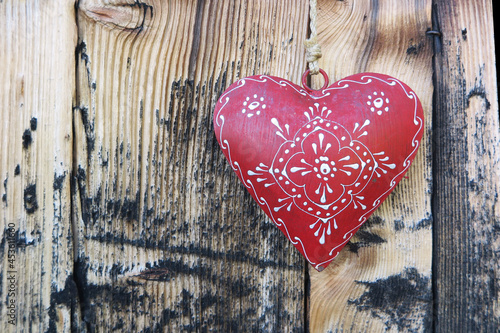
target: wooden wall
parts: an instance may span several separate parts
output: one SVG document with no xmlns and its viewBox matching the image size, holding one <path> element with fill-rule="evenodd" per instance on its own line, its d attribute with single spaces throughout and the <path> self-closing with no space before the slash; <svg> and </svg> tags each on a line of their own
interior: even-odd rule
<svg viewBox="0 0 500 333">
<path fill-rule="evenodd" d="M 320 64 L 333 81 L 364 70 L 392 75 L 409 84 L 421 98 L 426 118 L 426 129 L 421 148 L 407 176 L 328 268 L 319 274 L 309 265 L 255 204 L 225 160 L 212 131 L 213 105 L 222 91 L 238 78 L 259 73 L 277 75 L 298 83 L 306 66 L 303 42 L 308 36 L 309 3 L 305 1 L 116 0 L 38 1 L 0 0 L 0 196 L 0 331 L 179 332 L 203 331 L 232 332 L 497 332 L 500 326 L 499 290 L 500 208 L 498 201 L 500 174 L 500 135 L 491 0 L 318 0 L 318 35 L 323 54 Z M 322 84 L 313 77 L 313 87 Z"/>
</svg>

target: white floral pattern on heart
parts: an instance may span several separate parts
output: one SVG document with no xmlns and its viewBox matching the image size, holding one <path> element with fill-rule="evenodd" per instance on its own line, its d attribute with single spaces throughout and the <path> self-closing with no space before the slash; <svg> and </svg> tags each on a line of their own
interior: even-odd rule
<svg viewBox="0 0 500 333">
<path fill-rule="evenodd" d="M 319 244 L 325 244 L 325 237 L 332 234 L 332 221 L 334 230 L 338 228 L 335 217 L 347 207 L 352 204 L 355 209 L 366 209 L 368 204 L 364 202 L 364 197 L 359 194 L 374 176 L 387 171 L 383 169 L 379 170 L 380 166 L 375 155 L 383 157 L 385 163 L 390 159 L 383 152 L 374 154 L 361 142 L 355 139 L 368 135 L 366 128 L 371 124 L 367 119 L 362 125 L 356 123 L 352 133 L 340 124 L 324 118 L 323 114 L 332 112 L 324 108 L 320 111 L 319 104 L 315 103 L 305 114 L 308 120 L 294 135 L 290 136 L 288 124 L 281 126 L 275 117 L 270 121 L 279 129 L 275 134 L 285 140 L 276 153 L 271 166 L 267 166 L 261 163 L 253 170 L 248 172 L 248 176 L 255 176 L 257 182 L 264 182 L 266 187 L 278 185 L 282 190 L 285 197 L 279 199 L 280 206 L 273 207 L 273 212 L 278 212 L 282 209 L 290 210 L 292 204 L 304 212 L 317 218 L 315 222 L 310 224 L 310 228 L 315 230 L 314 235 L 319 238 Z M 342 183 L 334 178 L 340 173 L 342 174 Z M 267 173 L 271 173 L 271 177 L 263 176 Z M 392 169 L 391 164 L 384 164 Z"/>
<path fill-rule="evenodd" d="M 370 95 L 368 97 L 367 105 L 370 106 L 370 110 L 371 112 L 375 112 L 379 116 L 383 114 L 383 110 L 386 112 L 390 111 L 389 110 L 388 104 L 390 103 L 389 98 L 385 97 L 384 91 L 379 93 L 375 91 Z"/>
<path fill-rule="evenodd" d="M 352 185 L 357 180 L 362 169 L 362 162 L 351 147 L 342 147 L 337 137 L 331 133 L 318 126 L 301 141 L 300 152 L 293 154 L 289 160 L 285 164 L 284 170 L 290 180 L 296 185 L 303 188 L 306 196 L 313 202 L 322 208 L 327 210 L 328 206 L 332 204 L 341 197 L 344 191 L 344 185 Z M 340 172 L 345 174 L 344 178 L 349 180 L 344 184 L 330 181 Z M 323 214 L 319 211 L 315 215 L 322 216 L 329 216 L 329 213 Z"/>
<path fill-rule="evenodd" d="M 248 119 L 249 118 L 255 115 L 260 115 L 262 111 L 266 108 L 266 104 L 262 103 L 264 102 L 264 97 L 260 97 L 256 94 L 254 94 L 252 100 L 250 97 L 246 97 L 245 101 L 243 103 L 243 107 L 244 107 L 241 111 L 242 113 L 247 115 Z"/>
</svg>

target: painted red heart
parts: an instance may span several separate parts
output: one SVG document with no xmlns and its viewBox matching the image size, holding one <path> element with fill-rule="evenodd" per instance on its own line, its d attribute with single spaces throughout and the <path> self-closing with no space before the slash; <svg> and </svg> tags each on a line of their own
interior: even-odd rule
<svg viewBox="0 0 500 333">
<path fill-rule="evenodd" d="M 347 77 L 329 86 L 326 74 L 322 72 L 325 78 L 325 86 L 319 90 L 311 90 L 305 83 L 306 72 L 303 79 L 304 88 L 284 79 L 263 75 L 247 77 L 236 82 L 223 93 L 216 105 L 214 116 L 215 133 L 222 149 L 231 166 L 255 200 L 277 226 L 316 269 L 321 270 L 329 264 L 359 228 L 392 191 L 407 171 L 416 154 L 423 131 L 423 111 L 417 96 L 407 85 L 396 79 L 383 74 L 363 73 Z"/>
</svg>

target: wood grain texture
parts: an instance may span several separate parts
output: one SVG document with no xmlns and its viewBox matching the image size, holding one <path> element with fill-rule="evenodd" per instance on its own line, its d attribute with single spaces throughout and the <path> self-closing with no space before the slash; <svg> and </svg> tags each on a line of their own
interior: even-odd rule
<svg viewBox="0 0 500 333">
<path fill-rule="evenodd" d="M 498 201 L 500 178 L 500 138 L 493 30 L 492 2 L 488 0 L 470 2 L 458 0 L 453 2 L 445 1 L 435 1 L 435 28 L 441 30 L 442 38 L 435 38 L 435 76 L 436 100 L 434 138 L 435 144 L 435 193 L 433 202 L 435 222 L 435 263 L 434 267 L 436 298 L 435 332 L 498 332 L 500 325 L 499 291 L 500 247 L 500 205 Z"/>
<path fill-rule="evenodd" d="M 82 297 L 82 327 L 92 331 L 157 332 L 205 331 L 234 332 L 257 331 L 304 331 L 304 283 L 305 261 L 258 208 L 226 162 L 214 136 L 212 122 L 213 105 L 224 89 L 238 78 L 259 73 L 272 73 L 298 82 L 305 66 L 302 42 L 306 38 L 308 9 L 306 2 L 292 1 L 281 4 L 267 1 L 173 1 L 121 2 L 80 1 L 78 13 L 79 41 L 77 52 L 77 105 L 74 109 L 75 127 L 75 179 L 74 208 L 78 242 L 76 276 Z"/>
<path fill-rule="evenodd" d="M 319 273 L 309 268 L 311 291 L 309 309 L 310 332 L 363 332 L 402 331 L 419 332 L 431 330 L 432 324 L 432 292 L 431 285 L 432 243 L 431 187 L 432 183 L 431 127 L 432 121 L 432 39 L 426 36 L 427 29 L 431 28 L 431 1 L 410 1 L 389 0 L 367 1 L 326 1 L 319 1 L 318 35 L 323 53 L 320 65 L 329 75 L 332 82 L 352 74 L 362 72 L 378 72 L 394 76 L 409 85 L 418 95 L 423 105 L 426 129 L 420 150 L 406 177 L 327 269 Z M 319 88 L 321 79 L 313 78 L 313 85 Z"/>
<path fill-rule="evenodd" d="M 73 263 L 73 235 L 71 225 L 70 178 L 72 162 L 72 118 L 71 111 L 75 88 L 75 65 L 74 50 L 77 38 L 74 3 L 70 1 L 49 2 L 31 1 L 0 1 L 0 158 L 1 195 L 0 210 L 0 332 L 49 332 L 70 332 L 72 321 L 78 318 L 78 293 L 72 277 Z"/>
</svg>

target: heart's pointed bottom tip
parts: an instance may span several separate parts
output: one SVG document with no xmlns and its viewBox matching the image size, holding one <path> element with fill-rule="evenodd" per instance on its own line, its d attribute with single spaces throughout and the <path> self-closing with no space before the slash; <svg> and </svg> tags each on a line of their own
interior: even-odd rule
<svg viewBox="0 0 500 333">
<path fill-rule="evenodd" d="M 322 272 L 325 268 L 326 267 L 320 266 L 316 267 L 314 267 L 318 272 Z"/>
</svg>

